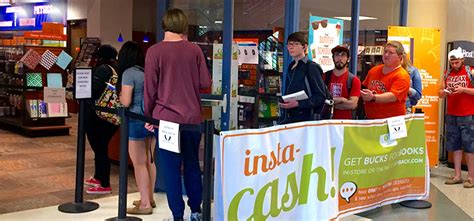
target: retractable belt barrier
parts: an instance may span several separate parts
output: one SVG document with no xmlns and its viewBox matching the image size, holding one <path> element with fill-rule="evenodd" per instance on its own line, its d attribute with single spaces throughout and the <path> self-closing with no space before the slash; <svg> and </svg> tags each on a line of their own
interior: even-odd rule
<svg viewBox="0 0 474 221">
<path fill-rule="evenodd" d="M 123 107 L 115 109 L 95 106 L 95 110 L 119 115 L 122 121 L 120 125 L 121 132 L 120 143 L 120 160 L 119 179 L 119 199 L 118 216 L 105 220 L 141 220 L 140 218 L 127 216 L 126 215 L 128 164 L 128 142 L 129 130 L 128 126 L 129 118 L 136 119 L 143 122 L 159 126 L 160 120 L 144 116 L 130 111 Z M 67 203 L 59 206 L 58 210 L 68 213 L 77 213 L 88 212 L 97 209 L 99 205 L 93 202 L 83 202 L 84 163 L 85 147 L 85 132 L 84 123 L 85 103 L 82 99 L 80 102 L 80 110 L 78 116 L 78 145 L 76 169 L 76 182 L 75 201 L 72 203 Z M 198 131 L 204 134 L 204 160 L 203 183 L 203 201 L 202 210 L 203 220 L 208 221 L 211 219 L 211 201 L 212 179 L 212 169 L 213 135 L 218 133 L 214 127 L 214 121 L 206 119 L 202 126 L 200 125 L 180 124 L 180 131 Z"/>
</svg>

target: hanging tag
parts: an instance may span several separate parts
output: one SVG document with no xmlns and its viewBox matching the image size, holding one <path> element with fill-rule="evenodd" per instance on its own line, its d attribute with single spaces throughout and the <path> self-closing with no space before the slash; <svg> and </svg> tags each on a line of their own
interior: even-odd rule
<svg viewBox="0 0 474 221">
<path fill-rule="evenodd" d="M 172 152 L 179 153 L 180 153 L 179 138 L 179 124 L 162 120 L 160 120 L 159 129 L 158 135 L 159 135 L 158 141 L 159 143 L 159 148 L 167 150 Z"/>
<path fill-rule="evenodd" d="M 387 118 L 388 125 L 389 131 L 389 136 L 390 140 L 395 140 L 401 138 L 407 137 L 407 130 L 404 116 L 399 116 L 397 117 Z"/>
</svg>

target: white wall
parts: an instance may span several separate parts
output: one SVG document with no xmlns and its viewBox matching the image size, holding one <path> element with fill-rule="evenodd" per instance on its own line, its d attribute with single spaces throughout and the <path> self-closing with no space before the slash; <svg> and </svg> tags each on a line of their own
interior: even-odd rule
<svg viewBox="0 0 474 221">
<path fill-rule="evenodd" d="M 86 0 L 68 0 L 67 3 L 67 20 L 74 20 L 87 19 L 87 17 L 88 7 L 87 9 L 88 1 Z"/>
<path fill-rule="evenodd" d="M 447 0 L 447 14 L 448 12 L 446 39 L 448 41 L 463 40 L 474 41 L 474 0 Z"/>
<path fill-rule="evenodd" d="M 133 0 L 87 0 L 87 37 L 99 37 L 103 44 L 109 44 L 113 46 L 118 50 L 121 48 L 122 43 L 116 41 L 120 32 L 125 42 L 132 39 L 132 28 Z"/>
</svg>

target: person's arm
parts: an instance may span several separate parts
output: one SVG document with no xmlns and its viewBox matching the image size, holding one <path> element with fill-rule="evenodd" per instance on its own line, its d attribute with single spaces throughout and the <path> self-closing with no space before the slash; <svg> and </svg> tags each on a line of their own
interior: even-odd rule
<svg viewBox="0 0 474 221">
<path fill-rule="evenodd" d="M 147 51 L 145 60 L 144 83 L 144 112 L 145 116 L 151 117 L 153 113 L 155 107 L 155 103 L 157 99 L 158 81 L 160 72 L 159 69 L 158 64 L 154 55 L 153 54 L 153 47 Z"/>
<path fill-rule="evenodd" d="M 122 89 L 120 95 L 120 103 L 125 107 L 129 107 L 132 101 L 133 88 L 134 88 L 133 86 L 129 86 L 129 85 L 122 84 Z"/>
<path fill-rule="evenodd" d="M 452 93 L 448 92 L 445 91 L 446 87 L 445 82 L 445 77 L 446 73 L 443 75 L 442 75 L 439 81 L 440 83 L 440 87 L 439 85 L 440 91 L 439 89 L 438 94 L 439 98 L 444 98 Z"/>
<path fill-rule="evenodd" d="M 335 99 L 334 97 L 335 104 L 335 108 L 341 110 L 353 110 L 357 108 L 359 97 L 360 95 L 361 83 L 360 81 L 355 75 L 352 81 L 352 86 L 351 91 L 348 91 L 349 94 L 350 92 L 349 99 L 343 98 L 344 97 L 339 98 L 340 100 Z"/>
<path fill-rule="evenodd" d="M 474 95 L 474 88 L 470 88 L 458 86 L 456 86 L 453 91 L 453 94 L 458 94 L 463 93 L 471 95 Z"/>
<path fill-rule="evenodd" d="M 418 101 L 420 98 L 421 100 L 422 92 L 422 86 L 421 77 L 419 72 L 418 69 L 413 67 L 413 69 L 411 75 L 413 76 L 412 81 L 413 88 L 410 88 L 408 92 L 408 96 L 412 99 Z"/>
<path fill-rule="evenodd" d="M 209 71 L 207 67 L 207 65 L 206 60 L 203 53 L 199 47 L 197 46 L 196 46 L 198 49 L 198 62 L 200 85 L 200 89 L 205 89 L 210 87 L 211 85 L 211 79 Z"/>
<path fill-rule="evenodd" d="M 381 94 L 377 94 L 372 91 L 368 89 L 363 89 L 361 92 L 361 97 L 364 101 L 368 102 L 383 103 L 387 103 L 394 102 L 398 99 L 397 98 L 392 92 L 386 92 Z"/>
<path fill-rule="evenodd" d="M 309 98 L 298 102 L 298 107 L 301 108 L 308 108 L 317 107 L 324 103 L 326 97 L 325 84 L 322 79 L 322 71 L 318 65 L 319 64 L 313 63 L 309 63 L 311 64 L 306 64 L 304 65 L 308 65 L 306 76 L 310 87 L 311 93 L 311 95 L 308 95 Z"/>
<path fill-rule="evenodd" d="M 122 80 L 122 87 L 120 95 L 120 102 L 123 106 L 128 107 L 129 107 L 132 101 L 133 91 L 134 85 L 133 74 L 134 73 L 127 70 L 123 73 Z"/>
</svg>

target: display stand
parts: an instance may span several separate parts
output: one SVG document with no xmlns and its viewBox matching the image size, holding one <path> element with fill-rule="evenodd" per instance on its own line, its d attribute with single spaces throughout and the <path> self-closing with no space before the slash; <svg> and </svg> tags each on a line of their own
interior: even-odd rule
<svg viewBox="0 0 474 221">
<path fill-rule="evenodd" d="M 63 69 L 55 65 L 48 69 L 39 64 L 33 69 L 27 67 L 20 60 L 30 49 L 41 55 L 47 50 L 56 56 L 60 54 L 64 48 L 60 47 L 55 47 L 35 45 L 21 45 L 19 46 L 2 46 L 0 53 L 5 55 L 3 57 L 0 55 L 0 61 L 5 65 L 0 67 L 0 106 L 2 106 L 2 111 L 0 111 L 0 127 L 31 137 L 46 136 L 68 135 L 70 127 L 65 124 L 65 118 L 68 118 L 67 109 L 62 111 L 63 115 L 49 115 L 45 113 L 41 115 L 33 115 L 27 111 L 29 108 L 29 102 L 43 100 L 44 87 L 47 86 L 46 81 L 48 73 L 60 74 L 62 79 L 61 86 L 64 87 L 67 76 L 67 72 Z M 37 80 L 34 86 L 30 85 L 29 74 L 36 74 Z"/>
</svg>

